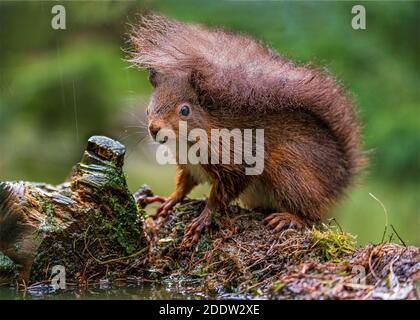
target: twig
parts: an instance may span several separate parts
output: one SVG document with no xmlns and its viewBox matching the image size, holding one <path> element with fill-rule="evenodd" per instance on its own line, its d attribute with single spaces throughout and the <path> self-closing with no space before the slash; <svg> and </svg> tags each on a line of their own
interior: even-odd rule
<svg viewBox="0 0 420 320">
<path fill-rule="evenodd" d="M 404 246 L 405 247 L 407 248 L 407 245 L 406 244 L 399 235 L 393 225 L 392 224 L 390 225 L 393 231 Z"/>
</svg>

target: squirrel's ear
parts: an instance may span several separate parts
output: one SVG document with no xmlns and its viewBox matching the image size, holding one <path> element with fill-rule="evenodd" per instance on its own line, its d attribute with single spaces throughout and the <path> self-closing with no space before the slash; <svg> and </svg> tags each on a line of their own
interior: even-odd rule
<svg viewBox="0 0 420 320">
<path fill-rule="evenodd" d="M 215 106 L 215 102 L 207 90 L 204 89 L 202 85 L 200 76 L 198 72 L 193 70 L 190 75 L 189 80 L 190 83 L 197 95 L 201 106 L 207 108 L 214 108 Z"/>
<path fill-rule="evenodd" d="M 160 81 L 160 76 L 156 70 L 152 68 L 149 68 L 148 71 L 149 73 L 148 78 L 153 87 L 157 87 Z"/>
</svg>

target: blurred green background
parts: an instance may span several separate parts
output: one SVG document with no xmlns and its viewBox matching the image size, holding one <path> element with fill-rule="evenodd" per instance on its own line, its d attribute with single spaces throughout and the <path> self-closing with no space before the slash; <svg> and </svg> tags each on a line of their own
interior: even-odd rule
<svg viewBox="0 0 420 320">
<path fill-rule="evenodd" d="M 196 22 L 246 32 L 264 41 L 284 55 L 301 62 L 312 62 L 325 66 L 340 79 L 355 97 L 363 125 L 364 149 L 371 151 L 370 166 L 360 183 L 348 191 L 347 197 L 331 211 L 345 229 L 357 235 L 360 244 L 380 241 L 385 227 L 385 216 L 381 207 L 368 193 L 373 194 L 383 202 L 387 209 L 390 222 L 407 243 L 420 245 L 420 212 L 419 204 L 420 152 L 419 148 L 420 108 L 420 7 L 419 2 L 356 2 L 364 4 L 367 12 L 367 30 L 356 31 L 351 28 L 353 2 L 282 1 L 60 1 L 9 2 L 0 0 L 0 180 L 27 180 L 61 183 L 71 168 L 80 158 L 88 137 L 94 134 L 103 134 L 118 139 L 127 146 L 126 167 L 130 188 L 134 191 L 140 184 L 148 183 L 157 194 L 167 195 L 171 192 L 174 170 L 172 166 L 161 167 L 155 162 L 153 148 L 146 137 L 144 112 L 151 89 L 144 72 L 129 67 L 122 49 L 127 47 L 125 35 L 129 29 L 126 23 L 136 21 L 136 15 L 153 10 L 184 21 Z M 51 28 L 51 8 L 56 4 L 64 4 L 67 15 L 67 30 L 57 32 Z M 194 191 L 193 196 L 203 196 L 207 190 L 205 186 Z"/>
</svg>

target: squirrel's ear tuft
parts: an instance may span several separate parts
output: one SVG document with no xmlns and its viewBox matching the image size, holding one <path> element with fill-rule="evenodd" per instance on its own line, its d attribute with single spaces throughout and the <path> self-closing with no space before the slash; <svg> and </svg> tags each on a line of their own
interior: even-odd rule
<svg viewBox="0 0 420 320">
<path fill-rule="evenodd" d="M 210 109 L 214 108 L 215 106 L 215 102 L 214 100 L 204 87 L 199 74 L 197 71 L 193 70 L 190 75 L 189 80 L 190 84 L 195 91 L 198 97 L 200 105 L 205 108 Z"/>
<path fill-rule="evenodd" d="M 148 69 L 149 74 L 148 78 L 153 87 L 157 87 L 160 82 L 161 75 L 159 75 L 157 71 L 155 69 L 151 68 Z"/>
</svg>

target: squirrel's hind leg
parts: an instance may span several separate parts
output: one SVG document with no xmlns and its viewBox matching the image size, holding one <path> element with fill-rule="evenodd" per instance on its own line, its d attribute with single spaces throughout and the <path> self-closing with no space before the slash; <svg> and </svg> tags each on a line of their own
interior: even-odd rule
<svg viewBox="0 0 420 320">
<path fill-rule="evenodd" d="M 280 232 L 287 229 L 302 229 L 309 226 L 308 222 L 294 214 L 292 214 L 285 212 L 280 213 L 273 213 L 264 219 L 264 223 L 271 228 L 276 232 Z"/>
</svg>

